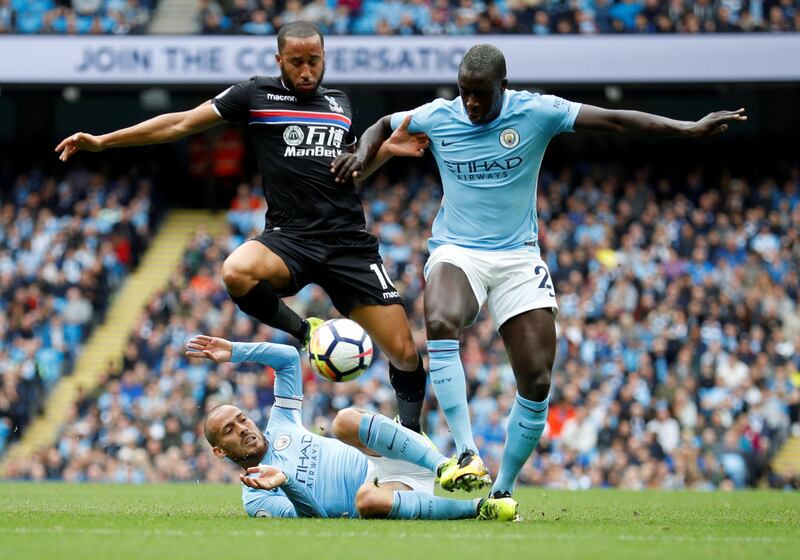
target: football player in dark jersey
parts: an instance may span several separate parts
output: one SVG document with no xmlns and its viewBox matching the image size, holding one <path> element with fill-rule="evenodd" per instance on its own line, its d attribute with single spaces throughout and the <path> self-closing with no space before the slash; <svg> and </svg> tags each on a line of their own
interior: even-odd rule
<svg viewBox="0 0 800 560">
<path fill-rule="evenodd" d="M 390 361 L 390 380 L 397 394 L 400 419 L 403 425 L 418 431 L 426 378 L 423 362 L 415 346 L 401 299 L 384 268 L 375 237 L 367 231 L 363 207 L 352 180 L 340 182 L 330 170 L 334 158 L 357 143 L 351 129 L 352 112 L 348 97 L 341 91 L 321 87 L 324 70 L 324 39 L 317 25 L 297 21 L 282 27 L 277 37 L 280 77 L 255 77 L 232 86 L 213 99 L 192 110 L 161 115 L 128 128 L 97 136 L 81 132 L 68 136 L 55 148 L 63 162 L 80 150 L 95 152 L 111 148 L 172 142 L 226 122 L 246 123 L 257 158 L 267 202 L 267 227 L 259 236 L 242 244 L 223 262 L 222 277 L 231 297 L 243 311 L 269 325 L 294 335 L 305 345 L 320 319 L 303 320 L 282 302 L 281 297 L 293 294 L 311 282 L 325 288 L 337 310 L 361 324 Z M 386 154 L 420 156 L 427 145 L 427 138 L 400 131 L 383 145 Z"/>
</svg>

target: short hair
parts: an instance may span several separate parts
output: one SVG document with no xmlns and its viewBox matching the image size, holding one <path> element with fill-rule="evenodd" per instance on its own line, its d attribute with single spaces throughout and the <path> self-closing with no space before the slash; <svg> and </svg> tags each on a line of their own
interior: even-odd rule
<svg viewBox="0 0 800 560">
<path fill-rule="evenodd" d="M 296 21 L 287 24 L 281 27 L 277 35 L 278 53 L 283 52 L 287 38 L 305 38 L 317 35 L 320 39 L 321 44 L 324 48 L 324 38 L 321 30 L 315 23 L 306 21 Z"/>
<path fill-rule="evenodd" d="M 459 69 L 459 73 L 464 72 L 475 72 L 486 77 L 493 76 L 499 81 L 506 77 L 506 62 L 503 53 L 496 47 L 489 44 L 479 44 L 470 48 L 463 57 Z"/>
</svg>

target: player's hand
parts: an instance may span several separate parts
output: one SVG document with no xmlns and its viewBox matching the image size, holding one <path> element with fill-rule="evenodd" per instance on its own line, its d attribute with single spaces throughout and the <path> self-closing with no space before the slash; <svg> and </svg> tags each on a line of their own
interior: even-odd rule
<svg viewBox="0 0 800 560">
<path fill-rule="evenodd" d="M 95 152 L 103 151 L 101 140 L 96 136 L 82 132 L 78 132 L 71 135 L 60 142 L 55 149 L 56 154 L 60 152 L 59 159 L 65 162 L 73 155 L 80 150 Z"/>
<path fill-rule="evenodd" d="M 412 117 L 409 113 L 398 127 L 384 143 L 388 151 L 392 156 L 405 157 L 421 157 L 424 153 L 425 149 L 429 146 L 429 138 L 423 133 L 410 133 L 408 130 Z"/>
<path fill-rule="evenodd" d="M 215 337 L 211 337 L 204 335 L 198 335 L 189 341 L 185 355 L 190 358 L 206 358 L 217 364 L 230 361 L 232 356 L 232 343 L 226 339 Z"/>
<path fill-rule="evenodd" d="M 738 121 L 746 121 L 745 108 L 741 108 L 735 111 L 718 111 L 709 114 L 694 123 L 690 128 L 690 136 L 713 136 L 725 132 L 728 128 L 728 123 Z"/>
<path fill-rule="evenodd" d="M 343 183 L 347 181 L 351 178 L 358 178 L 364 168 L 364 162 L 361 157 L 354 153 L 342 153 L 335 159 L 331 165 L 331 172 L 336 176 L 334 181 Z"/>
<path fill-rule="evenodd" d="M 246 469 L 248 474 L 255 474 L 258 476 L 252 477 L 240 473 L 240 479 L 242 483 L 249 487 L 254 489 L 269 490 L 279 487 L 286 483 L 287 477 L 283 471 L 271 465 L 260 465 Z"/>
</svg>

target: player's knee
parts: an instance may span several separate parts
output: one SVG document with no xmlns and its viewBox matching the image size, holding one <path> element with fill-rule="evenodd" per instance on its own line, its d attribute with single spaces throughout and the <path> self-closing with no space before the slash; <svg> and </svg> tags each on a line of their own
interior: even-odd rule
<svg viewBox="0 0 800 560">
<path fill-rule="evenodd" d="M 427 337 L 432 340 L 453 339 L 457 339 L 460 337 L 463 323 L 456 317 L 444 311 L 434 310 L 426 313 L 426 325 Z"/>
<path fill-rule="evenodd" d="M 379 487 L 374 486 L 370 481 L 359 489 L 356 495 L 356 508 L 361 518 L 386 518 L 392 509 L 392 493 L 382 491 Z"/>
<path fill-rule="evenodd" d="M 228 257 L 223 263 L 221 272 L 223 281 L 228 292 L 237 296 L 245 294 L 252 286 L 253 281 L 252 276 L 246 268 L 242 266 L 235 258 Z"/>
<path fill-rule="evenodd" d="M 393 365 L 403 371 L 413 371 L 417 368 L 419 360 L 419 353 L 410 334 L 409 336 L 401 338 L 397 342 L 390 358 Z"/>
<path fill-rule="evenodd" d="M 549 393 L 551 382 L 551 365 L 544 362 L 540 364 L 532 364 L 530 368 L 522 375 L 517 375 L 518 392 L 523 398 L 536 401 L 541 401 L 545 399 Z"/>
<path fill-rule="evenodd" d="M 347 442 L 353 439 L 358 439 L 358 433 L 361 417 L 361 413 L 353 408 L 348 408 L 339 411 L 334 419 L 332 426 L 332 430 L 335 437 L 341 441 Z"/>
</svg>

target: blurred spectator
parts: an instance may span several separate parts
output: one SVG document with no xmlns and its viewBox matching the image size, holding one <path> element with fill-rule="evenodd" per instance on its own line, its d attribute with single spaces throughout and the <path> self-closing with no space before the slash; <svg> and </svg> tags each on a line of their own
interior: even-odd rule
<svg viewBox="0 0 800 560">
<path fill-rule="evenodd" d="M 249 20 L 241 26 L 242 31 L 247 34 L 256 35 L 264 35 L 273 33 L 274 29 L 268 21 L 267 14 L 262 10 L 255 10 L 251 15 Z"/>
<path fill-rule="evenodd" d="M 0 33 L 9 33 L 14 31 L 16 26 L 16 18 L 17 16 L 16 11 L 11 4 L 11 0 L 0 0 Z"/>
<path fill-rule="evenodd" d="M 335 19 L 335 15 L 334 11 L 329 5 L 327 0 L 313 0 L 307 3 L 301 12 L 301 19 L 312 22 L 317 24 L 324 33 L 328 32 Z"/>
</svg>

